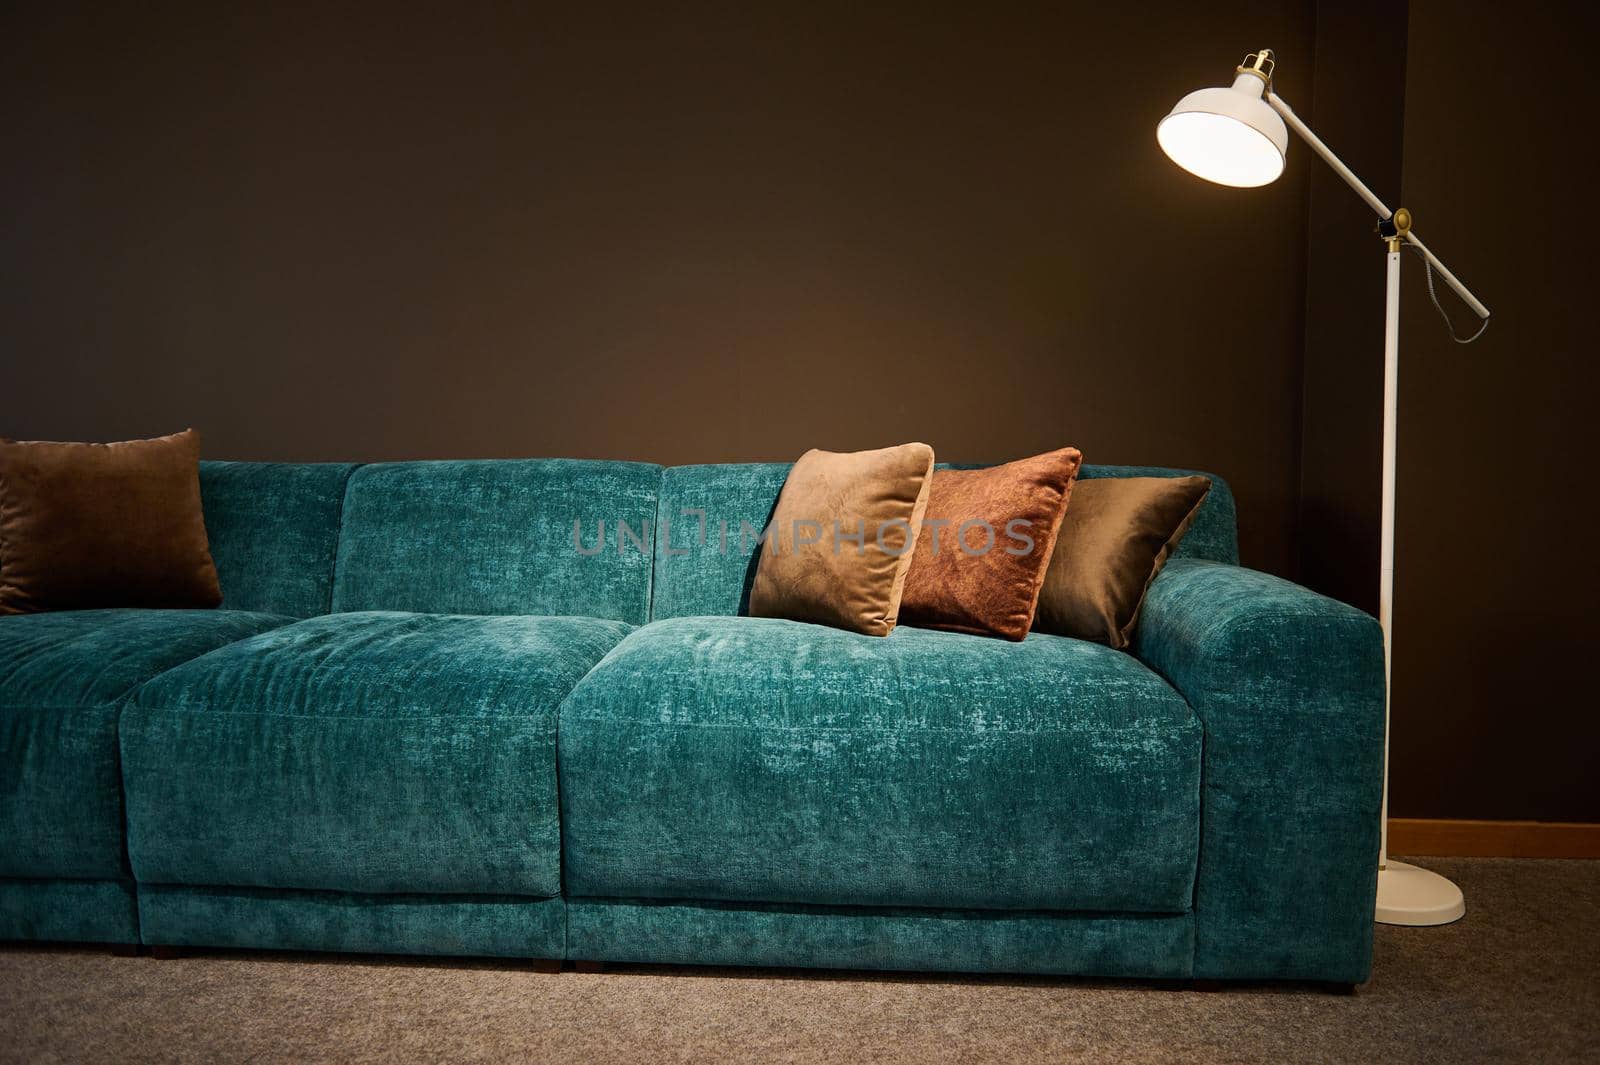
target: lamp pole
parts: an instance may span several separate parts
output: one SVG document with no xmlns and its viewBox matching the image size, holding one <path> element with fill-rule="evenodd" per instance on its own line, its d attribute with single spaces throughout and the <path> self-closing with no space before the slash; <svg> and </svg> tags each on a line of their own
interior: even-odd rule
<svg viewBox="0 0 1600 1065">
<path fill-rule="evenodd" d="M 1389 736 L 1392 695 L 1392 648 L 1396 497 L 1400 284 L 1400 236 L 1386 237 L 1386 292 L 1384 386 L 1384 415 L 1382 441 L 1382 486 L 1379 617 L 1383 635 L 1385 666 L 1385 695 L 1383 785 L 1380 817 L 1379 892 L 1377 907 L 1380 921 L 1385 919 L 1384 890 L 1388 865 Z M 1454 893 L 1450 910 L 1459 910 L 1450 921 L 1464 914 L 1464 900 L 1458 888 L 1446 881 Z M 1409 230 L 1409 212 L 1402 209 L 1401 213 Z M 1447 897 L 1451 892 L 1436 887 L 1436 891 Z M 1394 228 L 1399 232 L 1401 220 L 1397 217 Z"/>
</svg>

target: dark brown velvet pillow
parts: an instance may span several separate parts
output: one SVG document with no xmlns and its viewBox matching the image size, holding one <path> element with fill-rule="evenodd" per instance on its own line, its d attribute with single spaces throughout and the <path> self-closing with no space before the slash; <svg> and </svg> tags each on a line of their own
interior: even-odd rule
<svg viewBox="0 0 1600 1065">
<path fill-rule="evenodd" d="M 1043 580 L 1083 456 L 1076 448 L 1066 448 L 987 469 L 936 471 L 901 604 L 901 620 L 905 625 L 1022 640 L 1031 628 Z"/>
<path fill-rule="evenodd" d="M 1207 477 L 1171 477 L 1095 478 L 1077 482 L 1071 507 L 1063 520 L 1041 592 L 1034 627 L 1041 631 L 1102 642 L 1119 649 L 1128 646 L 1145 592 L 1193 521 L 1212 483 Z"/>
<path fill-rule="evenodd" d="M 107 607 L 216 607 L 222 598 L 205 528 L 198 480 L 199 436 L 194 430 L 159 438 L 107 444 L 0 440 L 0 614 Z"/>
<path fill-rule="evenodd" d="M 902 595 L 930 485 L 935 454 L 927 444 L 915 443 L 853 454 L 810 450 L 791 469 L 772 516 L 749 597 L 750 616 L 780 618 L 822 624 L 875 636 L 888 636 L 897 622 Z"/>
</svg>

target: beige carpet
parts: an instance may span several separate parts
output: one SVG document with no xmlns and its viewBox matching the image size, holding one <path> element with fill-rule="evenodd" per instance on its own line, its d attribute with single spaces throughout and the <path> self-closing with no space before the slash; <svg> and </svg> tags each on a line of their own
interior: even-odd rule
<svg viewBox="0 0 1600 1065">
<path fill-rule="evenodd" d="M 1303 987 L 1264 986 L 1201 992 L 1119 982 L 812 972 L 634 967 L 597 974 L 538 975 L 515 963 L 221 952 L 170 960 L 112 957 L 101 950 L 0 945 L 0 1060 L 25 1062 L 568 1061 L 589 1065 L 611 1061 L 1172 1061 L 1555 1062 L 1600 1060 L 1600 862 L 1423 859 L 1422 863 L 1454 877 L 1467 893 L 1469 916 L 1453 927 L 1424 930 L 1379 928 L 1373 979 L 1349 997 Z"/>
</svg>

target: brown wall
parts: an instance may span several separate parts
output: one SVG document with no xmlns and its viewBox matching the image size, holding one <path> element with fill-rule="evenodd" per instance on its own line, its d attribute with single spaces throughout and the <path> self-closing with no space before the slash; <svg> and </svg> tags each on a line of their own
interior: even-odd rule
<svg viewBox="0 0 1600 1065">
<path fill-rule="evenodd" d="M 1407 30 L 1404 5 L 1356 0 L 1318 6 L 1315 127 L 1380 194 L 1415 212 L 1417 231 L 1495 312 L 1489 331 L 1470 347 L 1453 344 L 1428 297 L 1423 266 L 1410 255 L 1403 261 L 1391 809 L 1397 816 L 1600 821 L 1600 788 L 1595 775 L 1600 728 L 1589 658 L 1600 645 L 1600 583 L 1588 550 L 1589 533 L 1600 521 L 1585 459 L 1597 385 L 1590 251 L 1600 234 L 1589 200 L 1595 172 L 1587 132 L 1600 101 L 1583 53 L 1600 30 L 1593 6 L 1411 0 Z M 1366 208 L 1330 174 L 1312 178 L 1298 576 L 1310 586 L 1375 611 L 1379 548 L 1383 253 Z M 1441 299 L 1465 336 L 1477 320 L 1440 285 Z"/>
<path fill-rule="evenodd" d="M 1394 812 L 1406 816 L 1600 818 L 1595 787 L 1580 781 L 1600 737 L 1578 666 L 1597 637 L 1580 439 L 1596 376 L 1586 336 L 1589 171 L 1569 139 L 1595 108 L 1574 43 L 1593 36 L 1593 15 L 1417 0 L 1405 37 L 1405 4 L 1282 2 L 1218 5 L 844 5 L 610 6 L 592 13 L 514 5 L 239 12 L 217 3 L 101 11 L 112 5 L 37 4 L 0 20 L 0 432 L 23 437 L 113 439 L 201 426 L 212 457 L 307 459 L 572 454 L 677 462 L 790 458 L 811 445 L 853 448 L 921 437 L 948 459 L 1005 459 L 1072 442 L 1094 461 L 1196 465 L 1226 474 L 1239 494 L 1244 560 L 1371 608 L 1375 575 L 1382 266 L 1364 209 L 1295 144 L 1284 181 L 1251 193 L 1212 187 L 1180 173 L 1155 148 L 1153 125 L 1183 90 L 1223 82 L 1243 51 L 1268 43 L 1281 53 L 1279 87 L 1386 196 L 1403 183 L 1420 228 L 1498 312 L 1488 338 L 1463 350 L 1442 339 L 1415 265 L 1407 266 Z M 1532 94 L 1522 47 L 1561 54 Z"/>
<path fill-rule="evenodd" d="M 1495 312 L 1483 339 L 1465 348 L 1451 343 L 1428 299 L 1421 269 L 1411 266 L 1405 276 L 1397 566 L 1394 807 L 1407 815 L 1600 821 L 1600 700 L 1592 671 L 1600 640 L 1600 584 L 1591 543 L 1600 518 L 1593 482 L 1594 407 L 1600 384 L 1596 350 L 1600 318 L 1592 259 L 1600 237 L 1593 195 L 1598 170 L 1593 141 L 1600 100 L 1590 57 L 1600 30 L 1600 11 L 1590 4 L 1505 4 L 1472 0 L 1413 0 L 1407 70 L 1404 193 L 1420 234 Z"/>
<path fill-rule="evenodd" d="M 1310 55 L 1310 5 L 1281 2 L 1223 17 L 1177 2 L 1155 9 L 906 5 L 894 14 L 866 5 L 592 5 L 457 5 L 448 18 L 387 4 L 362 17 L 296 5 L 248 16 L 198 2 L 160 16 L 139 5 L 37 6 L 0 29 L 3 244 L 0 341 L 7 363 L 3 429 L 14 436 L 110 439 L 199 425 L 211 457 L 304 459 L 569 454 L 679 462 L 791 458 L 810 446 L 855 448 L 923 438 L 947 459 L 1003 459 L 1074 443 L 1094 461 L 1201 466 L 1226 474 L 1240 495 L 1246 559 L 1280 572 L 1293 564 L 1305 174 L 1247 198 L 1188 179 L 1159 154 L 1152 129 L 1183 87 L 1225 80 L 1240 51 L 1258 40 Z M 1310 86 L 1305 63 L 1285 68 L 1286 92 Z"/>
<path fill-rule="evenodd" d="M 1330 169 L 1297 142 L 1290 153 L 1310 169 L 1306 269 L 1307 294 L 1303 375 L 1297 580 L 1328 594 L 1376 613 L 1380 540 L 1384 293 L 1387 249 L 1375 230 L 1376 214 Z M 1297 109 L 1326 143 L 1392 208 L 1401 189 L 1407 39 L 1405 5 L 1386 0 L 1345 0 L 1317 5 L 1313 99 Z M 1374 33 L 1374 26 L 1389 26 L 1390 33 Z"/>
</svg>

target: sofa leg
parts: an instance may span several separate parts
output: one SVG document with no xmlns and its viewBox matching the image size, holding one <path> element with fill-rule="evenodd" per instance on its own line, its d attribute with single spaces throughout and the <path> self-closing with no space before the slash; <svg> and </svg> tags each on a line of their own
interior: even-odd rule
<svg viewBox="0 0 1600 1065">
<path fill-rule="evenodd" d="M 138 957 L 143 951 L 142 945 L 135 943 L 113 943 L 108 945 L 108 952 L 115 957 Z"/>
<path fill-rule="evenodd" d="M 563 962 L 559 959 L 532 959 L 529 964 L 533 972 L 544 974 L 553 974 L 560 973 L 563 968 Z"/>
<path fill-rule="evenodd" d="M 1222 980 L 1197 978 L 1191 980 L 1189 984 L 1190 989 L 1194 991 L 1211 993 L 1225 990 L 1226 985 Z"/>
<path fill-rule="evenodd" d="M 606 963 L 602 961 L 588 960 L 580 960 L 574 962 L 574 970 L 580 973 L 601 973 L 605 971 Z"/>
<path fill-rule="evenodd" d="M 181 947 L 169 945 L 152 945 L 148 948 L 151 957 L 161 960 L 171 960 L 183 957 L 185 952 Z"/>
</svg>

